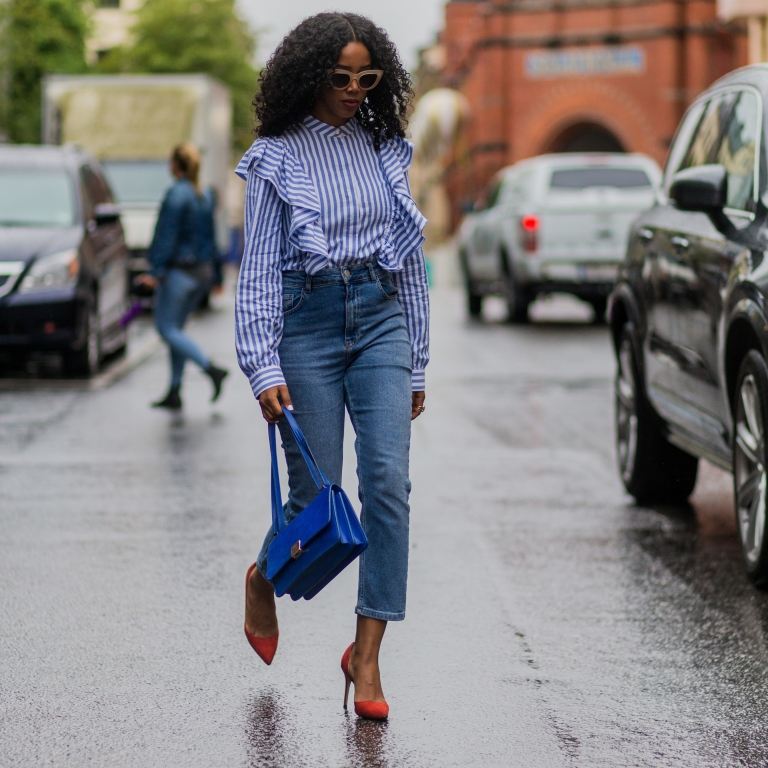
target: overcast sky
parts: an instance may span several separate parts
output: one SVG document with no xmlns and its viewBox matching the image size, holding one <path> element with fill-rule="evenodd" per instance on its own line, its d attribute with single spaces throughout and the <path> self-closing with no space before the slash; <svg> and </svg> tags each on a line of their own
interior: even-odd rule
<svg viewBox="0 0 768 768">
<path fill-rule="evenodd" d="M 433 42 L 436 34 L 443 26 L 444 0 L 357 0 L 353 2 L 336 2 L 330 0 L 251 0 L 237 0 L 243 14 L 255 28 L 265 30 L 259 37 L 260 42 L 258 56 L 260 61 L 265 61 L 285 34 L 304 18 L 319 12 L 337 10 L 354 12 L 367 16 L 386 30 L 399 49 L 404 64 L 410 68 L 416 64 L 416 50 Z"/>
</svg>

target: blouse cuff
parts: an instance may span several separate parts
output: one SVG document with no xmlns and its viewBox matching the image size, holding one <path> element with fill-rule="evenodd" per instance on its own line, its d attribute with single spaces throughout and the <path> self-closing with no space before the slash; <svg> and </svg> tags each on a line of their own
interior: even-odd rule
<svg viewBox="0 0 768 768">
<path fill-rule="evenodd" d="M 286 383 L 280 367 L 271 365 L 259 369 L 248 377 L 255 397 L 258 398 L 261 393 L 269 388 L 277 386 L 284 386 Z"/>
<path fill-rule="evenodd" d="M 425 370 L 420 370 L 414 369 L 412 372 L 412 392 L 418 392 L 425 391 Z"/>
</svg>

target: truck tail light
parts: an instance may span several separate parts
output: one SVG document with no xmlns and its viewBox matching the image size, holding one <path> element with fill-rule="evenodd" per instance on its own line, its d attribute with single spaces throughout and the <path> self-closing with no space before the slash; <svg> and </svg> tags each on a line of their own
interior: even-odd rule
<svg viewBox="0 0 768 768">
<path fill-rule="evenodd" d="M 538 237 L 540 225 L 540 218 L 535 215 L 529 214 L 521 216 L 520 223 L 522 247 L 525 252 L 532 253 L 536 251 L 538 247 Z"/>
</svg>

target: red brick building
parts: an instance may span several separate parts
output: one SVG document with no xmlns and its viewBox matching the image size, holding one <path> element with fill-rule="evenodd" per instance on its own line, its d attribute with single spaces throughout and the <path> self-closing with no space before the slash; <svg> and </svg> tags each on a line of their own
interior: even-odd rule
<svg viewBox="0 0 768 768">
<path fill-rule="evenodd" d="M 446 23 L 440 39 L 445 52 L 444 84 L 460 90 L 469 101 L 471 115 L 459 154 L 445 176 L 450 196 L 455 205 L 473 196 L 498 168 L 525 157 L 552 151 L 622 150 L 644 152 L 662 164 L 678 121 L 693 98 L 719 76 L 747 62 L 747 40 L 744 22 L 723 23 L 717 19 L 716 0 L 452 0 L 446 4 Z"/>
</svg>

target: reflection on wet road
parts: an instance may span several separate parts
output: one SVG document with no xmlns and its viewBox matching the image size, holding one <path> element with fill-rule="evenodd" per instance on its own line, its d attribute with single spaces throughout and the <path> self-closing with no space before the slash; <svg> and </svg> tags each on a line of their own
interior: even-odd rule
<svg viewBox="0 0 768 768">
<path fill-rule="evenodd" d="M 411 561 L 408 619 L 388 628 L 382 661 L 384 688 L 393 710 L 388 724 L 365 723 L 342 711 L 341 652 L 353 637 L 355 574 L 350 571 L 309 604 L 280 601 L 281 644 L 272 667 L 262 665 L 242 637 L 242 580 L 269 519 L 266 432 L 243 377 L 236 375 L 218 405 L 210 407 L 206 380 L 190 370 L 183 415 L 169 418 L 146 407 L 163 389 L 167 364 L 161 352 L 102 390 L 10 388 L 0 392 L 0 579 L 2 686 L 0 765 L 345 767 L 520 766 L 760 766 L 768 763 L 768 721 L 764 695 L 768 674 L 768 598 L 747 584 L 739 558 L 729 476 L 705 466 L 690 509 L 633 508 L 617 483 L 612 444 L 611 359 L 606 330 L 586 325 L 589 310 L 565 299 L 537 306 L 538 324 L 515 328 L 496 321 L 466 324 L 458 294 L 440 290 L 434 297 L 433 360 L 429 373 L 428 410 L 414 425 Z M 195 332 L 204 344 L 232 360 L 230 305 L 198 321 Z M 351 439 L 344 486 L 355 488 Z"/>
</svg>

